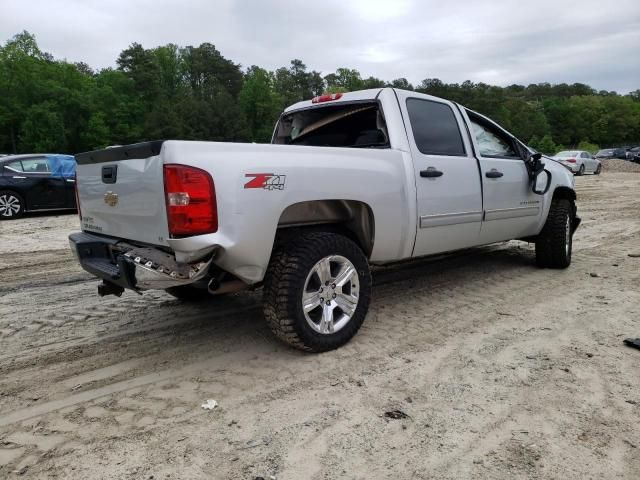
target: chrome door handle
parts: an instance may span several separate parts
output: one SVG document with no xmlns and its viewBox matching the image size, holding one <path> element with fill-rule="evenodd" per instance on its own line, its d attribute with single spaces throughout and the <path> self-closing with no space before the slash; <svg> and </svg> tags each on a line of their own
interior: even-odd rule
<svg viewBox="0 0 640 480">
<path fill-rule="evenodd" d="M 75 180 L 73 179 L 66 179 L 66 182 L 73 183 L 75 183 Z"/>
<path fill-rule="evenodd" d="M 18 179 L 25 179 L 28 177 L 22 176 L 14 176 L 11 178 Z"/>
</svg>

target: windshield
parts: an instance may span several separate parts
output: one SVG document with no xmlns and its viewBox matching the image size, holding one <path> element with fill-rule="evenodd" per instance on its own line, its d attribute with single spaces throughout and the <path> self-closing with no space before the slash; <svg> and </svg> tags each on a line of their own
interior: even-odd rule
<svg viewBox="0 0 640 480">
<path fill-rule="evenodd" d="M 614 150 L 612 149 L 605 149 L 598 151 L 597 155 L 604 154 L 609 154 L 613 153 Z"/>
<path fill-rule="evenodd" d="M 581 152 L 575 151 L 563 151 L 558 153 L 554 156 L 559 157 L 576 157 Z"/>
<path fill-rule="evenodd" d="M 276 144 L 364 148 L 389 148 L 388 134 L 384 117 L 377 102 L 366 102 L 316 107 L 286 114 L 282 117 L 278 123 L 273 141 Z"/>
</svg>

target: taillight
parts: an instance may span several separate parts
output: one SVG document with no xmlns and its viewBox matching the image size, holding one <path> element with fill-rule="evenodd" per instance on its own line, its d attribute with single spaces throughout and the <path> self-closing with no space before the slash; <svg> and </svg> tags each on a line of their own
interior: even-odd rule
<svg viewBox="0 0 640 480">
<path fill-rule="evenodd" d="M 78 215 L 80 220 L 82 220 L 82 215 L 80 205 L 78 189 L 77 177 L 77 173 L 74 173 L 73 179 L 74 185 L 74 189 L 76 204 Z"/>
<path fill-rule="evenodd" d="M 568 162 L 571 163 L 576 163 L 576 159 L 574 158 L 569 158 L 565 160 Z"/>
<path fill-rule="evenodd" d="M 194 167 L 167 163 L 164 167 L 164 179 L 165 195 L 169 232 L 172 237 L 198 235 L 217 232 L 218 227 L 217 208 L 214 181 L 206 171 Z"/>
<path fill-rule="evenodd" d="M 315 104 L 320 103 L 337 100 L 341 98 L 343 94 L 341 93 L 336 93 L 332 94 L 326 94 L 314 97 L 311 102 Z"/>
</svg>

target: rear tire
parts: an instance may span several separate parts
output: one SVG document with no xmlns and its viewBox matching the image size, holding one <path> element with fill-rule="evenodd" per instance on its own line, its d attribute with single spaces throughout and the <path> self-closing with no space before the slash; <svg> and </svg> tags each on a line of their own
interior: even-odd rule
<svg viewBox="0 0 640 480">
<path fill-rule="evenodd" d="M 371 277 L 367 258 L 355 243 L 342 235 L 324 232 L 313 232 L 301 235 L 276 250 L 273 255 L 265 278 L 263 303 L 264 315 L 271 329 L 278 338 L 296 348 L 311 352 L 322 352 L 335 349 L 345 344 L 357 333 L 367 314 L 371 292 Z"/>
<path fill-rule="evenodd" d="M 25 204 L 23 198 L 15 192 L 4 190 L 0 192 L 0 219 L 17 219 L 23 216 L 25 209 Z"/>
<path fill-rule="evenodd" d="M 577 175 L 580 176 L 584 175 L 585 171 L 585 167 L 583 163 L 580 167 L 578 172 Z"/>
<path fill-rule="evenodd" d="M 573 202 L 565 199 L 553 199 L 547 219 L 543 228 L 536 240 L 535 248 L 536 256 L 536 262 L 539 267 L 561 269 L 566 268 L 571 264 L 572 248 L 572 225 L 574 214 L 574 207 Z"/>
<path fill-rule="evenodd" d="M 211 298 L 212 296 L 207 289 L 197 288 L 190 285 L 186 285 L 182 286 L 171 287 L 164 290 L 172 296 L 182 301 L 187 302 L 197 302 L 206 300 Z"/>
</svg>

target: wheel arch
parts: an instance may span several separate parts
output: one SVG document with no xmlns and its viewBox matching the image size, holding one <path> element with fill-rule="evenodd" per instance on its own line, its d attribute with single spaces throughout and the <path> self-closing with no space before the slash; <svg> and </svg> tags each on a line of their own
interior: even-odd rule
<svg viewBox="0 0 640 480">
<path fill-rule="evenodd" d="M 375 220 L 373 212 L 370 206 L 363 201 L 340 199 L 325 199 L 299 202 L 287 206 L 281 214 L 278 223 L 276 237 L 285 238 L 291 233 L 299 229 L 312 230 L 321 230 L 344 234 L 358 244 L 368 259 L 372 253 L 375 239 Z"/>
<path fill-rule="evenodd" d="M 565 199 L 575 201 L 577 197 L 575 190 L 570 187 L 566 186 L 557 186 L 553 193 L 553 199 Z"/>
</svg>

